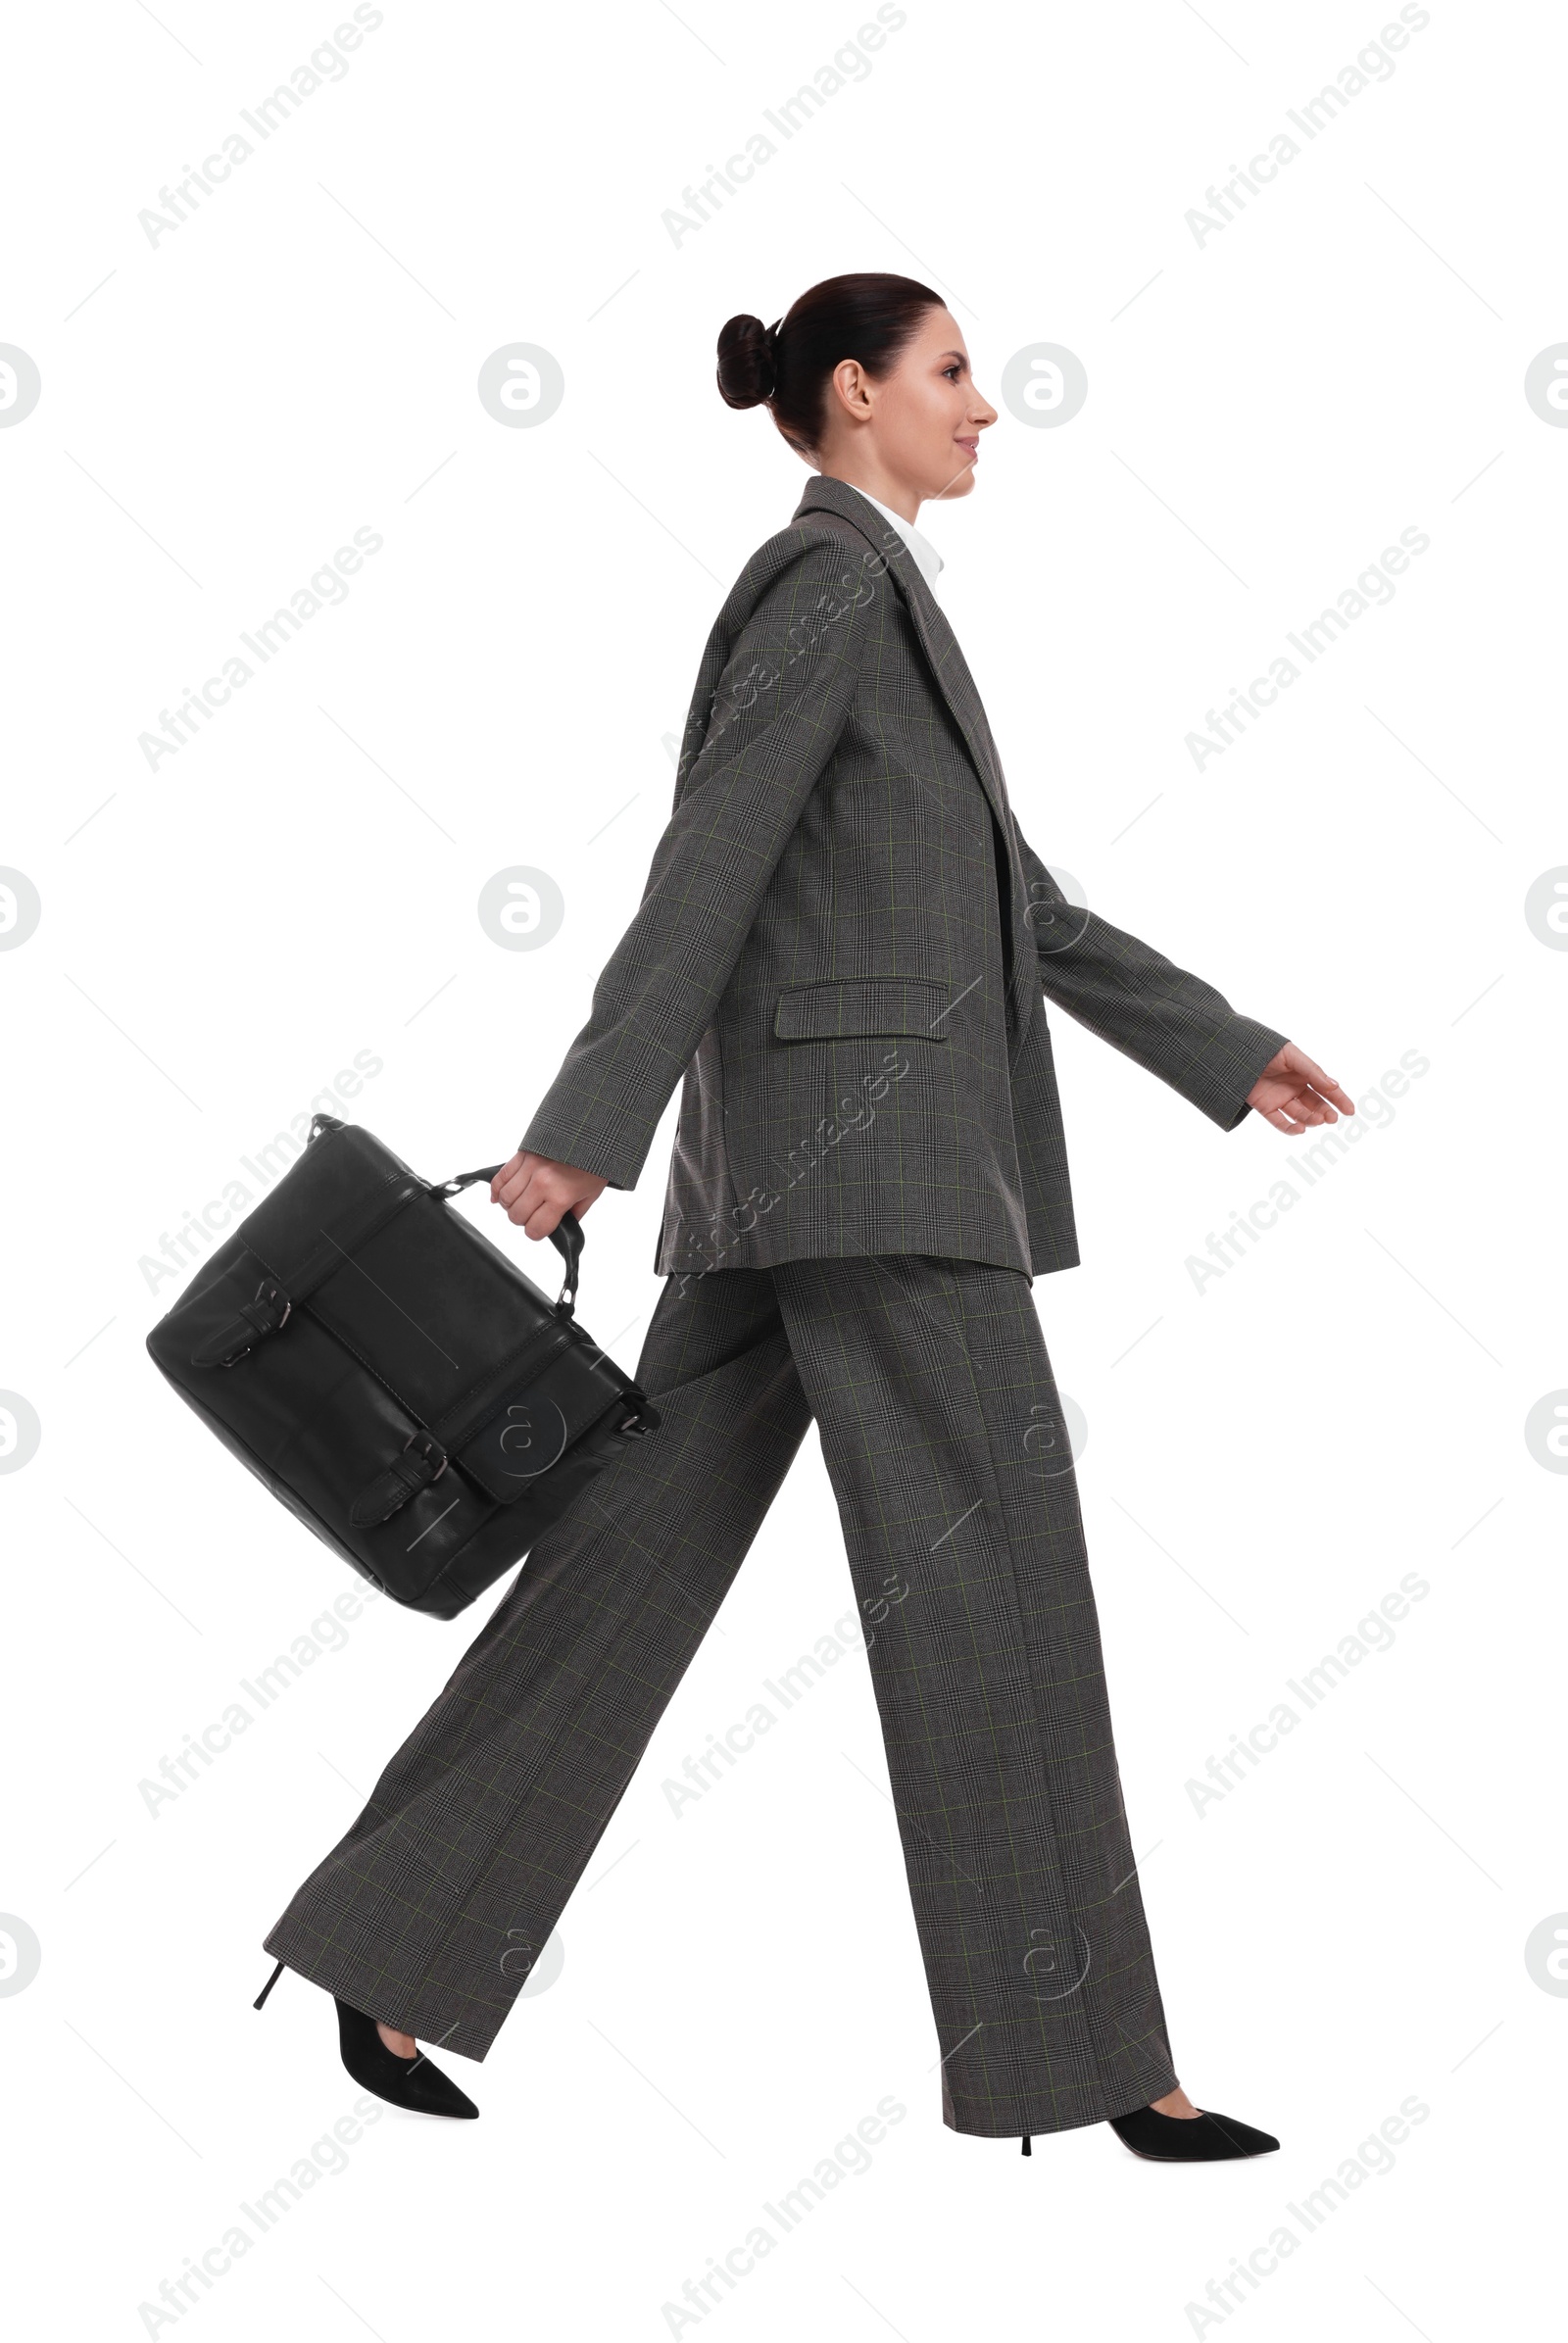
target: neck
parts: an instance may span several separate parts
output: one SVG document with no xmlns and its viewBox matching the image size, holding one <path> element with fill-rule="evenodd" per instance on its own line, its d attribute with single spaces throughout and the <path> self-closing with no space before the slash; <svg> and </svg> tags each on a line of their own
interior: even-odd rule
<svg viewBox="0 0 1568 2343">
<path fill-rule="evenodd" d="M 912 526 L 916 520 L 922 500 L 906 483 L 893 475 L 877 463 L 863 457 L 854 462 L 831 458 L 819 463 L 821 476 L 841 480 L 895 512 Z"/>
</svg>

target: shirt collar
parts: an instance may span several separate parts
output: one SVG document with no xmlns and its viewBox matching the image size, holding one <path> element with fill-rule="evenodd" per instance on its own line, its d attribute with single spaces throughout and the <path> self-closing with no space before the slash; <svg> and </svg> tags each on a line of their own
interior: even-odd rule
<svg viewBox="0 0 1568 2343">
<path fill-rule="evenodd" d="M 934 590 L 937 575 L 945 565 L 943 558 L 932 544 L 914 525 L 861 489 L 857 488 L 856 493 L 863 497 L 903 537 L 928 588 Z"/>
</svg>

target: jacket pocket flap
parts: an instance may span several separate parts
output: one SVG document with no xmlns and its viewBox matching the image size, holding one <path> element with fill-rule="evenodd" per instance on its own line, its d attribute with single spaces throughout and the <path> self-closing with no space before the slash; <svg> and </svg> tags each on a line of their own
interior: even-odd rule
<svg viewBox="0 0 1568 2343">
<path fill-rule="evenodd" d="M 786 1040 L 819 1040 L 892 1035 L 914 1036 L 944 1043 L 949 1037 L 945 1021 L 938 1022 L 949 1002 L 950 987 L 945 981 L 930 978 L 884 975 L 811 982 L 787 988 L 778 998 L 773 1030 L 776 1037 Z"/>
</svg>

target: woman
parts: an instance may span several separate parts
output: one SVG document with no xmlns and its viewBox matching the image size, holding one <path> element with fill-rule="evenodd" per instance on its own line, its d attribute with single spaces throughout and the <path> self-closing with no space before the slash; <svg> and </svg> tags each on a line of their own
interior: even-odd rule
<svg viewBox="0 0 1568 2343">
<path fill-rule="evenodd" d="M 973 384 L 961 332 L 936 292 L 900 276 L 861 273 L 816 285 L 772 328 L 735 317 L 719 336 L 718 387 L 731 408 L 760 405 L 814 474 L 790 523 L 753 555 L 719 613 L 699 673 L 668 822 L 636 915 L 597 983 L 591 1013 L 491 1195 L 532 1240 L 635 1181 L 675 1082 L 685 1080 L 657 1264 L 666 1279 L 636 1372 L 662 1420 L 546 1536 L 349 1832 L 297 1892 L 267 1949 L 338 1996 L 345 2058 L 362 2083 L 402 2104 L 472 2116 L 473 2104 L 416 2052 L 416 2035 L 482 2060 L 591 1854 L 814 1416 L 847 1538 L 942 2056 L 944 2120 L 959 2132 L 1019 2138 L 1107 2120 L 1136 2153 L 1179 2162 L 1248 2156 L 1277 2147 L 1270 2134 L 1193 2106 L 1174 2070 L 1121 1799 L 1071 1460 L 1029 1282 L 1078 1260 L 1046 997 L 1233 1130 L 1252 1111 L 1292 1136 L 1354 1107 L 1295 1046 L 1132 937 L 1070 903 L 1019 833 L 979 696 L 930 588 L 940 561 L 913 524 L 922 502 L 968 495 L 993 409 Z"/>
</svg>

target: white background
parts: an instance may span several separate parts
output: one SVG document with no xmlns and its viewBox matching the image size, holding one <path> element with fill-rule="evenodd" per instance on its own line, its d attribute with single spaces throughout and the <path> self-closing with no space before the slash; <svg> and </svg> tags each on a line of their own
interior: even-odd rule
<svg viewBox="0 0 1568 2343">
<path fill-rule="evenodd" d="M 661 216 L 856 34 L 857 9 L 625 1 L 590 12 L 387 5 L 350 61 L 180 226 L 151 243 L 137 217 L 331 33 L 332 7 L 96 4 L 13 24 L 1 166 L 11 236 L 1 333 L 42 370 L 37 410 L 1 438 L 12 688 L 0 857 L 40 891 L 38 932 L 0 961 L 12 1115 L 0 1385 L 38 1412 L 38 1453 L 0 1483 L 10 1617 L 3 1908 L 37 1933 L 39 1975 L 2 1999 L 10 2211 L 29 2245 L 25 2332 L 249 2338 L 528 2334 L 941 2339 L 961 2332 L 1462 2338 L 1520 2324 L 1545 2275 L 1562 2003 L 1526 1972 L 1525 1939 L 1568 1898 L 1543 1787 L 1559 1754 L 1561 1480 L 1526 1447 L 1526 1413 L 1561 1386 L 1561 955 L 1526 924 L 1527 890 L 1568 858 L 1562 824 L 1563 433 L 1526 404 L 1525 367 L 1564 334 L 1560 17 L 1446 4 L 1234 221 L 1199 244 L 1185 217 L 1396 17 L 1348 0 L 1290 15 L 1244 0 L 966 15 L 909 0 L 905 24 L 718 215 L 675 243 Z M 142 1265 L 362 1050 L 382 1066 L 349 1108 L 432 1179 L 510 1151 L 640 894 L 705 634 L 734 573 L 791 513 L 807 475 L 762 415 L 728 413 L 711 382 L 718 325 L 857 268 L 905 269 L 948 292 L 986 390 L 1026 344 L 1073 349 L 1091 388 L 1070 425 L 1032 430 L 1003 408 L 970 501 L 923 514 L 1029 839 L 1102 910 L 1297 1039 L 1360 1098 L 1410 1050 L 1430 1068 L 1236 1265 L 1198 1292 L 1188 1263 L 1302 1152 L 1253 1120 L 1229 1137 L 1062 1017 L 1054 1020 L 1086 1265 L 1034 1288 L 1059 1382 L 1089 1426 L 1080 1473 L 1127 1798 L 1180 2074 L 1198 2101 L 1279 2131 L 1280 2156 L 1207 2172 L 1137 2164 L 1102 2125 L 1012 2147 L 950 2133 L 864 1658 L 849 1656 L 678 1821 L 662 1786 L 852 1603 L 813 1434 L 563 1921 L 560 1978 L 519 2003 L 487 2063 L 449 2062 L 484 2117 L 450 2128 L 391 2113 L 177 2317 L 140 2313 L 351 2108 L 326 1997 L 287 1977 L 260 2018 L 261 1937 L 445 1679 L 496 1595 L 447 1628 L 379 1604 L 156 1815 L 138 1787 L 355 1583 L 178 1405 L 141 1347 L 183 1281 Z M 137 740 L 362 526 L 383 550 L 191 743 L 151 769 Z M 1431 548 L 1235 746 L 1198 771 L 1183 740 L 1411 525 Z M 593 1211 L 583 1310 L 629 1364 L 649 1309 L 668 1122 L 637 1191 Z M 1188 1785 L 1412 1571 L 1430 1590 L 1286 1739 L 1201 1814 Z M 664 2312 L 889 2093 L 908 2112 L 870 2158 L 689 2325 Z M 503 429 L 475 396 L 481 362 L 514 340 L 552 352 L 567 393 L 547 424 Z M 566 917 L 547 949 L 503 952 L 475 916 L 483 883 L 514 864 L 554 876 Z M 1288 2214 L 1409 2098 L 1431 2113 L 1314 2230 Z M 1284 2223 L 1298 2246 L 1208 2325 L 1188 2309 Z"/>
</svg>

